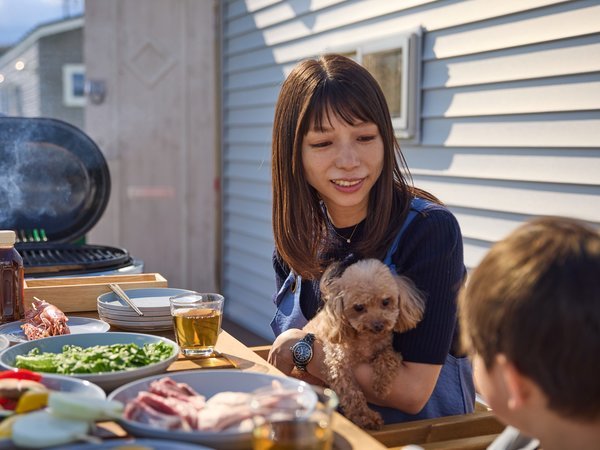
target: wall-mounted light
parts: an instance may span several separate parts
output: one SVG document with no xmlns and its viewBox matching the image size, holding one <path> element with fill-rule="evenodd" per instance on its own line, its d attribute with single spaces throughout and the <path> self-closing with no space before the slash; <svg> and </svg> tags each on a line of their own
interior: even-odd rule
<svg viewBox="0 0 600 450">
<path fill-rule="evenodd" d="M 24 69 L 25 67 L 25 63 L 21 60 L 17 60 L 15 64 L 15 69 L 18 71 L 20 71 Z"/>
</svg>

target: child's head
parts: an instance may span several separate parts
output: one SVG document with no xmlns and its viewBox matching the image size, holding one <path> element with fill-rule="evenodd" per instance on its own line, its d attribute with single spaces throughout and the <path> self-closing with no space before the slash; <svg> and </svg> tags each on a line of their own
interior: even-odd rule
<svg viewBox="0 0 600 450">
<path fill-rule="evenodd" d="M 561 417 L 586 421 L 600 419 L 600 263 L 600 233 L 575 220 L 563 218 L 540 218 L 520 226 L 506 238 L 495 244 L 471 275 L 460 297 L 460 315 L 463 344 L 474 353 L 483 373 L 477 378 L 479 389 L 502 420 L 516 426 L 510 405 L 506 407 L 506 400 L 512 389 L 510 377 L 496 373 L 498 366 L 510 366 L 514 372 L 535 384 L 546 399 L 546 407 Z"/>
</svg>

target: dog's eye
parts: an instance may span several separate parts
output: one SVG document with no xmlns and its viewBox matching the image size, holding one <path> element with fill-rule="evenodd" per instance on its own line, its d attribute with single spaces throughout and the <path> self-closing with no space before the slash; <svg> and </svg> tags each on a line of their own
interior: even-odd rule
<svg viewBox="0 0 600 450">
<path fill-rule="evenodd" d="M 354 306 L 354 310 L 357 312 L 363 312 L 365 308 L 363 304 L 355 304 Z"/>
<path fill-rule="evenodd" d="M 391 298 L 386 298 L 382 300 L 382 304 L 384 307 L 389 305 L 391 300 L 389 299 Z"/>
</svg>

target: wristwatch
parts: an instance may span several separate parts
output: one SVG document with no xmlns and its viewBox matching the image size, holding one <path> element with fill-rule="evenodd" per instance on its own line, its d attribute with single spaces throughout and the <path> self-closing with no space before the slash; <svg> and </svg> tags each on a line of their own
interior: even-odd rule
<svg viewBox="0 0 600 450">
<path fill-rule="evenodd" d="M 292 351 L 292 355 L 293 361 L 297 369 L 302 371 L 306 371 L 306 367 L 311 360 L 313 356 L 313 345 L 315 338 L 314 334 L 308 333 L 306 336 L 293 345 L 290 349 Z"/>
</svg>

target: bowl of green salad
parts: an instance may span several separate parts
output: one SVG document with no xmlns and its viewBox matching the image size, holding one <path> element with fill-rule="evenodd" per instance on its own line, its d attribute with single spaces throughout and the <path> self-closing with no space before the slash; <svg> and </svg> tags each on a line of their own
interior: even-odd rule
<svg viewBox="0 0 600 450">
<path fill-rule="evenodd" d="M 50 373 L 74 377 L 95 383 L 107 392 L 136 379 L 165 372 L 169 365 L 178 358 L 179 350 L 177 343 L 167 338 L 138 333 L 119 332 L 93 333 L 55 336 L 17 344 L 0 352 L 0 366 L 6 369 L 23 368 L 41 373 Z"/>
</svg>

